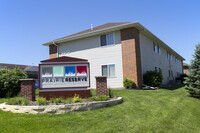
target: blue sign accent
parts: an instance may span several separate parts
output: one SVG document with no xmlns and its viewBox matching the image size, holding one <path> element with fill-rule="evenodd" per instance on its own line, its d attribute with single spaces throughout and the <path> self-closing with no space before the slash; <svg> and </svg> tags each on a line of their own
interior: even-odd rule
<svg viewBox="0 0 200 133">
<path fill-rule="evenodd" d="M 65 66 L 65 76 L 75 76 L 76 71 L 75 66 Z"/>
</svg>

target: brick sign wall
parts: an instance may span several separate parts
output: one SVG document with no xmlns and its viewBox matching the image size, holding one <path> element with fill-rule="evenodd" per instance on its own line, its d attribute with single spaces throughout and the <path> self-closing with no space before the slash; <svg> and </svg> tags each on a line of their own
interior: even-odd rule
<svg viewBox="0 0 200 133">
<path fill-rule="evenodd" d="M 21 82 L 21 97 L 27 98 L 27 99 L 31 101 L 35 101 L 35 80 L 33 79 L 22 79 L 20 80 Z"/>
</svg>

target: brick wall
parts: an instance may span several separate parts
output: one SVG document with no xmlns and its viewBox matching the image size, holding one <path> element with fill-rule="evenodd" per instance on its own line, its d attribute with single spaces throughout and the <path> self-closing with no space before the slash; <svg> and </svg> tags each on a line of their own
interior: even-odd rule
<svg viewBox="0 0 200 133">
<path fill-rule="evenodd" d="M 95 77 L 96 79 L 96 95 L 107 95 L 107 77 L 99 76 L 101 77 Z"/>
<path fill-rule="evenodd" d="M 141 62 L 140 48 L 139 35 L 139 31 L 135 28 L 129 28 L 121 30 L 121 38 L 122 54 L 123 72 L 123 78 L 129 78 L 135 81 L 137 88 L 141 88 L 142 86 L 142 79 Z"/>
<path fill-rule="evenodd" d="M 53 45 L 50 45 L 49 48 L 49 58 L 51 59 L 52 58 L 56 58 L 57 56 L 57 46 Z"/>
<path fill-rule="evenodd" d="M 27 98 L 27 99 L 31 101 L 35 101 L 35 80 L 31 79 L 22 79 L 21 82 L 21 97 Z"/>
<path fill-rule="evenodd" d="M 75 95 L 75 94 L 82 98 L 86 98 L 91 97 L 90 90 L 88 89 L 86 90 L 71 90 L 55 91 L 40 91 L 39 93 L 39 97 L 43 97 L 47 99 L 48 100 L 50 100 L 50 98 L 58 98 L 60 97 L 65 98 L 74 97 Z"/>
</svg>

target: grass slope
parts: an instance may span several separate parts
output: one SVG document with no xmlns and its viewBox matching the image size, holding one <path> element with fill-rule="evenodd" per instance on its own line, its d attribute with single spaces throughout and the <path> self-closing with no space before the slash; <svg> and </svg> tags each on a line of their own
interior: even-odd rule
<svg viewBox="0 0 200 133">
<path fill-rule="evenodd" d="M 122 132 L 129 133 L 136 132 L 140 133 L 145 132 L 164 132 L 168 133 L 181 132 L 190 132 L 194 133 L 200 131 L 200 100 L 193 98 L 189 97 L 187 92 L 182 88 L 174 90 L 161 89 L 159 90 L 114 90 L 114 94 L 118 96 L 122 96 L 124 98 L 124 102 L 121 104 L 116 106 L 100 109 L 84 112 L 77 112 L 68 114 L 56 115 L 47 115 L 49 114 L 41 115 L 19 114 L 12 114 L 14 113 L 0 111 L 0 132 L 44 132 L 53 133 L 60 132 L 99 133 L 105 132 L 110 133 Z M 0 102 L 2 102 L 6 99 L 0 99 Z"/>
</svg>

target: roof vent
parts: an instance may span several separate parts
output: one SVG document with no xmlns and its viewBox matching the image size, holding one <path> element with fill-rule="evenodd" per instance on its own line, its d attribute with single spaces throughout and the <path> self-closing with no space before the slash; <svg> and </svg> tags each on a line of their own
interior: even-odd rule
<svg viewBox="0 0 200 133">
<path fill-rule="evenodd" d="M 91 30 L 93 30 L 93 24 L 91 24 Z"/>
</svg>

